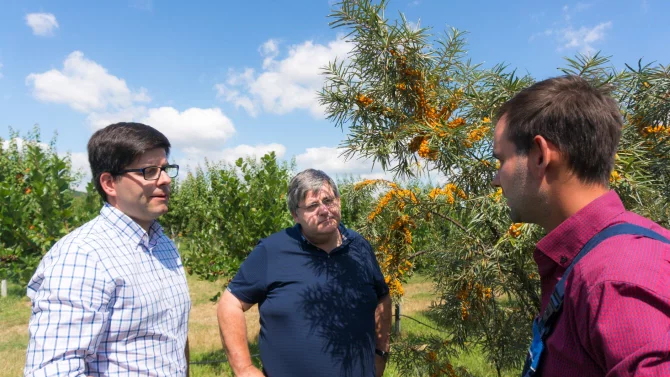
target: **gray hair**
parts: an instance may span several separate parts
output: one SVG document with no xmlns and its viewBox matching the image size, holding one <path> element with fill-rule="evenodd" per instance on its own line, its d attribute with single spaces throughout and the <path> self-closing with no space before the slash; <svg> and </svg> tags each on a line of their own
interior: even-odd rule
<svg viewBox="0 0 670 377">
<path fill-rule="evenodd" d="M 340 197 L 338 189 L 335 183 L 327 174 L 320 170 L 312 169 L 306 169 L 293 177 L 290 182 L 288 188 L 287 202 L 289 210 L 293 215 L 297 211 L 299 202 L 304 199 L 308 192 L 315 192 L 321 189 L 326 183 L 331 187 L 336 198 Z"/>
</svg>

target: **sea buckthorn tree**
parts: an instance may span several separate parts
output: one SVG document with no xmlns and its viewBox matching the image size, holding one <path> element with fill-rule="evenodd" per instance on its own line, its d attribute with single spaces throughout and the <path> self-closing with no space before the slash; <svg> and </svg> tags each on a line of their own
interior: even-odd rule
<svg viewBox="0 0 670 377">
<path fill-rule="evenodd" d="M 492 156 L 493 115 L 502 103 L 535 81 L 530 75 L 520 76 L 502 64 L 486 70 L 466 59 L 464 32 L 453 29 L 440 36 L 432 36 L 428 28 L 417 28 L 403 19 L 389 20 L 384 16 L 387 1 L 346 0 L 336 5 L 331 15 L 333 27 L 345 29 L 352 48 L 350 55 L 330 63 L 325 69 L 326 81 L 319 95 L 328 117 L 337 126 L 349 131 L 342 144 L 346 156 L 368 157 L 399 179 L 395 182 L 381 180 L 360 182 L 355 188 L 381 190 L 376 205 L 372 206 L 363 233 L 373 244 L 395 300 L 401 300 L 403 277 L 412 272 L 417 250 L 414 246 L 414 229 L 428 229 L 431 233 L 419 257 L 429 257 L 436 291 L 440 298 L 429 313 L 448 335 L 441 337 L 395 338 L 393 355 L 403 375 L 469 375 L 473 373 L 455 365 L 453 355 L 460 350 L 480 349 L 497 374 L 520 367 L 529 343 L 532 318 L 538 313 L 540 304 L 537 268 L 532 258 L 535 243 L 543 236 L 543 231 L 534 225 L 511 223 L 501 190 L 490 186 L 498 164 Z M 628 207 L 667 226 L 670 208 L 668 151 L 670 104 L 670 76 L 668 67 L 640 64 L 620 70 L 610 67 L 608 59 L 597 54 L 567 59 L 563 72 L 583 76 L 595 85 L 608 87 L 619 102 L 626 124 L 610 182 Z M 404 186 L 400 179 L 424 179 L 428 172 L 441 183 L 436 187 Z"/>
</svg>

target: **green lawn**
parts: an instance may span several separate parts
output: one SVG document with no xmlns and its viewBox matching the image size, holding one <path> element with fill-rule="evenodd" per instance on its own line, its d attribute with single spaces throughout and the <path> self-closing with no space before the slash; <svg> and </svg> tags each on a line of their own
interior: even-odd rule
<svg viewBox="0 0 670 377">
<path fill-rule="evenodd" d="M 210 363 L 206 362 L 226 360 L 222 350 L 216 320 L 215 305 L 208 300 L 221 288 L 221 284 L 202 281 L 194 277 L 188 277 L 193 305 L 189 325 L 189 340 L 191 349 L 191 376 L 196 377 L 231 376 L 229 365 L 224 362 Z M 21 375 L 25 359 L 25 352 L 27 345 L 27 326 L 30 314 L 30 301 L 24 296 L 25 290 L 18 286 L 9 284 L 9 297 L 0 299 L 0 357 L 4 367 L 0 369 L 0 377 L 13 377 Z M 425 313 L 434 298 L 431 281 L 422 277 L 414 277 L 405 287 L 406 293 L 403 304 L 403 313 L 410 316 L 431 327 L 438 327 Z M 478 349 L 470 352 L 461 352 L 454 361 L 454 366 L 464 366 L 473 374 L 479 376 L 496 376 L 495 372 L 486 362 Z M 413 335 L 435 335 L 445 337 L 444 333 L 436 331 L 414 321 L 405 318 L 401 320 L 402 336 Z M 257 353 L 258 313 L 253 307 L 247 314 L 247 324 L 252 353 Z M 400 377 L 393 363 L 390 363 L 384 377 Z M 518 372 L 503 373 L 505 377 L 517 375 Z"/>
</svg>

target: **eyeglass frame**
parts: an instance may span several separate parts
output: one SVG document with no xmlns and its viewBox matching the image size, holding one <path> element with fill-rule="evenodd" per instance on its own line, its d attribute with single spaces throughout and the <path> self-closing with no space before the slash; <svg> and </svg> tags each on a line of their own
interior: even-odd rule
<svg viewBox="0 0 670 377">
<path fill-rule="evenodd" d="M 177 178 L 179 171 L 179 165 L 175 164 L 169 164 L 161 166 L 148 166 L 143 168 L 131 169 L 125 169 L 118 172 L 113 175 L 119 175 L 132 172 L 141 172 L 144 179 L 148 181 L 155 181 L 159 180 L 162 172 L 165 172 L 169 178 Z M 153 168 L 160 168 L 159 172 L 156 178 L 150 179 L 146 178 L 146 170 Z M 176 168 L 176 172 L 174 176 L 170 176 L 167 171 L 168 168 Z"/>
<path fill-rule="evenodd" d="M 321 206 L 325 206 L 327 209 L 331 210 L 336 207 L 337 203 L 339 199 L 338 197 L 329 197 L 331 198 L 326 198 L 323 200 L 314 202 L 307 206 L 301 207 L 302 206 L 297 206 L 298 209 L 302 209 L 307 213 L 312 213 L 318 210 Z M 325 203 L 326 200 L 331 200 L 330 204 Z M 311 210 L 310 207 L 314 207 Z"/>
</svg>

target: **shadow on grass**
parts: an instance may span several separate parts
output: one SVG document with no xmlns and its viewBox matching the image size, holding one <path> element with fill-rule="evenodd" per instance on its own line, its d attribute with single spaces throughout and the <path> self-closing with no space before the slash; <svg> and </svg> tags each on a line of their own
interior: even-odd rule
<svg viewBox="0 0 670 377">
<path fill-rule="evenodd" d="M 191 352 L 190 367 L 193 372 L 192 376 L 207 376 L 211 375 L 224 376 L 232 375 L 231 369 L 228 362 L 227 357 L 223 349 L 206 352 Z M 261 370 L 262 364 L 259 355 L 259 349 L 257 343 L 250 343 L 249 346 L 250 352 L 252 356 L 252 363 Z"/>
<path fill-rule="evenodd" d="M 454 336 L 458 336 L 458 332 L 454 333 L 454 320 L 440 315 L 439 310 L 429 309 L 411 314 L 411 316 L 418 321 L 413 321 L 406 318 L 401 319 L 402 329 L 400 337 L 394 335 L 394 339 L 400 345 L 404 345 L 414 349 L 420 349 L 432 343 L 434 348 L 441 340 L 445 346 L 443 350 L 444 355 L 458 372 L 458 376 L 498 376 L 497 371 L 481 345 L 474 344 L 467 342 L 461 347 L 454 343 Z M 501 371 L 500 377 L 517 376 L 521 371 L 513 367 Z M 394 363 L 408 363 L 408 360 L 395 360 L 391 357 Z M 423 376 L 428 374 L 419 373 L 415 376 Z M 397 365 L 393 369 L 403 369 Z M 402 377 L 408 377 L 412 374 L 406 374 Z"/>
</svg>

